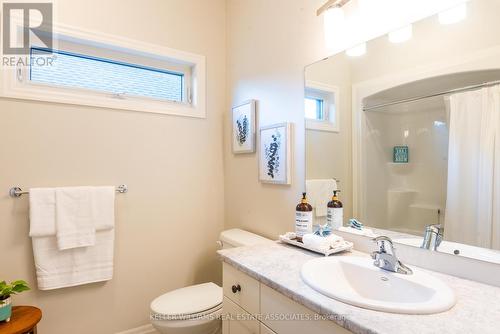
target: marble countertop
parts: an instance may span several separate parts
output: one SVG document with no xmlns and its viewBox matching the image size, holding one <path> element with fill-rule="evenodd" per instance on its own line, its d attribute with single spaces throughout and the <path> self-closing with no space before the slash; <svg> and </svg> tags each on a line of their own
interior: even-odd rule
<svg viewBox="0 0 500 334">
<path fill-rule="evenodd" d="M 461 334 L 496 334 L 500 333 L 500 288 L 487 285 L 421 269 L 443 280 L 455 291 L 457 298 L 457 304 L 450 310 L 442 313 L 430 315 L 409 315 L 380 312 L 361 308 L 349 305 L 322 295 L 306 285 L 300 277 L 300 270 L 303 264 L 309 260 L 322 256 L 292 246 L 276 243 L 226 249 L 218 251 L 220 258 L 225 262 L 319 314 L 329 317 L 341 326 L 357 334 L 434 334 L 438 333 Z M 355 251 L 334 256 L 368 256 L 367 254 Z"/>
</svg>

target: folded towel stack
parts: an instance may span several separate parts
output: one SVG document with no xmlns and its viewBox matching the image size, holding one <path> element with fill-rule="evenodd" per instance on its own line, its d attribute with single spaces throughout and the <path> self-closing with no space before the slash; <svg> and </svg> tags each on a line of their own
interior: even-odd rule
<svg viewBox="0 0 500 334">
<path fill-rule="evenodd" d="M 71 188 L 40 188 L 30 189 L 30 235 L 32 239 L 38 286 L 39 290 L 47 290 L 112 279 L 113 269 L 114 227 L 114 205 L 115 187 L 73 187 Z"/>
<path fill-rule="evenodd" d="M 331 249 L 344 245 L 344 239 L 341 237 L 334 234 L 331 234 L 325 237 L 320 236 L 315 234 L 307 234 L 302 237 L 302 240 L 305 246 L 318 250 L 322 252 L 326 252 Z"/>
</svg>

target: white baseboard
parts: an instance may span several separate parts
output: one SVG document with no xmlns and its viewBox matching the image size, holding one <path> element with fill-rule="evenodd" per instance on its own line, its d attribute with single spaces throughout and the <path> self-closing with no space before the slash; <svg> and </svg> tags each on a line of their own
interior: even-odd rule
<svg viewBox="0 0 500 334">
<path fill-rule="evenodd" d="M 151 324 L 147 324 L 149 325 L 146 325 L 131 329 L 117 333 L 114 334 L 147 334 L 158 333 Z"/>
</svg>

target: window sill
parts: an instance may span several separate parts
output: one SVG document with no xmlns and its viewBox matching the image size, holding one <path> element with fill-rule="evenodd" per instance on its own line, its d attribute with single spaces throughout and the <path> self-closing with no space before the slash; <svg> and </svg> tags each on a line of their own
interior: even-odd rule
<svg viewBox="0 0 500 334">
<path fill-rule="evenodd" d="M 340 131 L 338 125 L 334 124 L 334 123 L 323 121 L 319 121 L 308 119 L 306 119 L 306 129 L 309 130 L 321 131 L 339 133 Z"/>
</svg>

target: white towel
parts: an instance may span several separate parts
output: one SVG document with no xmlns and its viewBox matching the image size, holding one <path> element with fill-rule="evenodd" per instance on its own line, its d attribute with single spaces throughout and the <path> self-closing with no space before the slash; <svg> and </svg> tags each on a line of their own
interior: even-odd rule
<svg viewBox="0 0 500 334">
<path fill-rule="evenodd" d="M 32 241 L 36 271 L 38 288 L 41 290 L 48 290 L 108 280 L 112 279 L 113 275 L 114 235 L 114 229 L 110 229 L 96 232 L 95 246 L 75 248 L 61 251 L 58 248 L 56 236 L 38 237 L 33 237 Z"/>
<path fill-rule="evenodd" d="M 92 187 L 65 187 L 63 188 L 56 188 L 55 192 L 56 206 L 56 233 L 58 248 L 61 250 L 83 247 L 93 246 L 95 243 L 95 234 L 96 230 L 92 212 Z"/>
<path fill-rule="evenodd" d="M 66 188 L 56 188 L 56 232 L 59 250 L 74 248 L 91 246 L 95 244 L 95 234 L 96 230 L 104 230 L 114 228 L 114 211 L 115 187 L 68 187 Z"/>
<path fill-rule="evenodd" d="M 314 234 L 306 234 L 301 238 L 305 246 L 318 250 L 322 252 L 327 252 L 331 248 L 335 248 L 344 243 L 344 239 L 342 237 L 332 234 L 326 237 L 322 237 Z"/>
<path fill-rule="evenodd" d="M 30 207 L 30 228 L 29 237 L 56 236 L 56 219 L 55 188 L 31 188 L 29 197 Z M 92 187 L 92 213 L 96 231 L 99 231 L 114 228 L 114 210 L 115 188 L 111 186 L 104 186 L 102 187 Z"/>
<path fill-rule="evenodd" d="M 96 230 L 98 231 L 110 229 L 114 228 L 115 217 L 114 216 L 114 207 L 115 197 L 116 191 L 114 186 L 103 186 L 101 187 L 92 187 L 91 206 L 92 204 L 92 214 Z"/>
<path fill-rule="evenodd" d="M 38 188 L 30 189 L 30 234 L 32 240 L 38 286 L 42 290 L 46 290 L 72 286 L 100 281 L 111 280 L 113 273 L 114 224 L 114 201 L 115 191 L 114 187 L 91 187 L 90 213 L 95 229 L 95 242 L 93 246 L 59 250 L 58 245 L 56 223 L 56 202 L 55 198 L 56 188 Z"/>
<path fill-rule="evenodd" d="M 333 191 L 337 189 L 337 182 L 333 179 L 311 179 L 306 181 L 306 190 L 309 204 L 315 209 L 315 216 L 319 217 L 323 217 L 327 215 L 327 204 L 331 199 L 333 195 Z"/>
<path fill-rule="evenodd" d="M 30 220 L 30 229 L 29 236 L 32 237 L 53 236 L 56 234 L 55 217 L 55 188 L 31 188 L 29 192 Z"/>
</svg>

